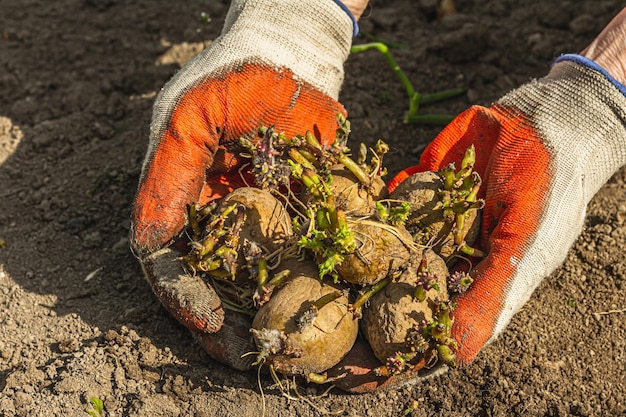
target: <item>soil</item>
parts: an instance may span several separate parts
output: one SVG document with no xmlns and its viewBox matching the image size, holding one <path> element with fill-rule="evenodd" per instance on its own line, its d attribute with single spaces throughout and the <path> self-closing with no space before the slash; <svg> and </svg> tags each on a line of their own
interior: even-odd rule
<svg viewBox="0 0 626 417">
<path fill-rule="evenodd" d="M 266 416 L 317 416 L 329 411 L 345 416 L 572 416 L 626 416 L 626 256 L 626 169 L 619 170 L 591 201 L 584 230 L 561 267 L 545 280 L 499 339 L 483 350 L 473 364 L 405 389 L 356 396 L 318 386 L 304 386 L 289 399 L 266 376 L 261 377 L 262 395 L 255 372 L 240 373 L 212 361 L 196 344 L 189 333 L 167 314 L 154 296 L 128 246 L 129 215 L 147 142 L 151 107 L 157 91 L 187 59 L 219 34 L 227 8 L 226 1 L 106 0 L 3 0 L 0 15 L 0 235 L 5 247 L 0 250 L 0 416 L 84 416 L 92 396 L 103 400 L 106 416 L 261 416 L 264 402 Z M 513 1 L 479 0 L 457 1 L 459 13 L 440 21 L 434 17 L 433 1 L 372 0 L 372 12 L 362 19 L 361 31 L 406 46 L 391 51 L 418 90 L 425 94 L 459 86 L 468 89 L 462 96 L 422 108 L 423 113 L 455 114 L 473 104 L 488 105 L 510 89 L 547 72 L 552 59 L 562 53 L 580 51 L 622 7 L 623 1 L 596 0 L 566 1 Z M 386 140 L 393 150 L 386 162 L 392 174 L 416 162 L 422 149 L 442 127 L 409 125 L 401 122 L 409 104 L 404 90 L 379 53 L 372 51 L 349 57 L 341 100 L 351 114 L 353 143 Z M 366 42 L 362 34 L 354 42 Z"/>
</svg>

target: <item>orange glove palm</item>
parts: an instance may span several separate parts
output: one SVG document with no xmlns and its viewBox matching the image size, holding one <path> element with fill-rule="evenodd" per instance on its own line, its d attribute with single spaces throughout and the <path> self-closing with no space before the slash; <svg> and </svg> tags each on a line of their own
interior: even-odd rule
<svg viewBox="0 0 626 417">
<path fill-rule="evenodd" d="M 277 130 L 291 136 L 309 129 L 324 141 L 334 141 L 337 124 L 336 114 L 346 112 L 338 102 L 308 84 L 295 81 L 293 73 L 285 68 L 280 71 L 264 65 L 246 64 L 238 71 L 207 79 L 181 96 L 171 113 L 169 122 L 148 157 L 137 196 L 134 211 L 133 235 L 137 248 L 142 252 L 150 252 L 165 245 L 182 230 L 185 223 L 186 204 L 197 202 L 203 204 L 221 197 L 242 184 L 238 171 L 244 161 L 237 155 L 241 149 L 238 143 L 240 137 L 253 135 L 261 125 L 275 126 Z"/>
<path fill-rule="evenodd" d="M 131 244 L 142 264 L 146 277 L 162 303 L 174 317 L 196 334 L 207 351 L 215 358 L 235 367 L 244 368 L 248 365 L 240 360 L 241 354 L 254 348 L 243 343 L 250 340 L 245 323 L 239 323 L 236 316 L 226 318 L 229 325 L 222 328 L 225 318 L 221 303 L 214 290 L 198 277 L 187 274 L 175 260 L 177 254 L 167 247 L 181 234 L 186 222 L 186 205 L 195 203 L 206 204 L 243 184 L 239 172 L 243 162 L 238 153 L 240 149 L 238 141 L 241 136 L 253 137 L 261 125 L 272 126 L 288 135 L 312 131 L 325 143 L 334 141 L 338 113 L 346 113 L 337 100 L 343 76 L 343 64 L 349 53 L 354 25 L 350 15 L 333 0 L 302 2 L 294 0 L 233 0 L 221 36 L 172 78 L 156 99 L 151 127 L 150 144 L 143 168 L 132 218 Z"/>
<path fill-rule="evenodd" d="M 475 169 L 483 179 L 483 196 L 486 201 L 481 224 L 481 247 L 488 255 L 470 272 L 475 281 L 467 292 L 457 297 L 452 335 L 458 344 L 457 361 L 461 366 L 470 363 L 482 348 L 495 339 L 504 329 L 513 315 L 524 305 L 540 282 L 560 265 L 583 226 L 586 206 L 593 195 L 626 160 L 626 89 L 594 63 L 579 56 L 565 56 L 545 78 L 528 84 L 510 93 L 490 108 L 472 107 L 455 119 L 425 150 L 419 165 L 401 173 L 389 183 L 392 189 L 415 172 L 440 169 L 452 162 L 461 160 L 466 149 L 473 144 L 477 155 Z M 395 387 L 419 381 L 421 376 L 412 373 L 386 378 L 376 377 L 372 371 L 379 364 L 372 360 L 366 347 L 361 346 L 358 353 L 354 351 L 333 371 L 332 375 L 348 374 L 336 384 L 349 391 L 362 392 L 385 387 Z"/>
<path fill-rule="evenodd" d="M 404 172 L 435 171 L 461 159 L 465 151 L 471 144 L 475 146 L 478 154 L 475 169 L 484 180 L 483 196 L 487 202 L 483 210 L 481 230 L 481 248 L 489 255 L 471 272 L 474 279 L 471 290 L 458 297 L 452 336 L 456 339 L 460 347 L 457 353 L 457 362 L 462 365 L 469 363 L 492 336 L 501 312 L 505 309 L 507 294 L 516 283 L 510 281 L 515 274 L 518 261 L 524 258 L 527 248 L 537 232 L 548 195 L 553 167 L 550 153 L 529 121 L 511 109 L 497 105 L 491 108 L 473 107 L 462 114 L 451 124 L 423 154 L 420 165 Z M 529 298 L 530 292 L 525 289 L 518 300 L 521 305 Z M 393 187 L 400 182 L 404 174 L 399 174 L 389 186 Z M 552 272 L 541 270 L 539 274 Z"/>
</svg>

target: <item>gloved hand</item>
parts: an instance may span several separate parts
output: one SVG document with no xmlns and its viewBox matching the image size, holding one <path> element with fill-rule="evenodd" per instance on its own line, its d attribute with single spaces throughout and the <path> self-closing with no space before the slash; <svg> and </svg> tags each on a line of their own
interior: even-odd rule
<svg viewBox="0 0 626 417">
<path fill-rule="evenodd" d="M 173 316 L 199 336 L 204 347 L 215 358 L 235 367 L 246 367 L 239 363 L 229 363 L 243 352 L 225 353 L 231 336 L 209 336 L 223 326 L 224 314 L 217 294 L 198 277 L 187 275 L 175 261 L 176 253 L 168 247 L 180 234 L 186 223 L 186 205 L 197 203 L 203 205 L 242 185 L 238 170 L 241 166 L 238 141 L 241 136 L 255 134 L 260 125 L 275 126 L 276 130 L 292 135 L 310 130 L 324 143 L 334 142 L 338 113 L 346 113 L 337 100 L 343 77 L 343 64 L 348 55 L 356 23 L 346 6 L 334 0 L 301 1 L 297 0 L 234 0 L 231 4 L 221 36 L 173 77 L 156 98 L 151 126 L 149 149 L 144 163 L 132 216 L 131 245 L 142 264 L 148 280 L 161 302 Z M 245 321 L 221 330 L 235 334 L 245 326 Z M 245 340 L 251 339 L 245 328 Z"/>
<path fill-rule="evenodd" d="M 477 159 L 475 169 L 482 177 L 486 205 L 482 213 L 481 247 L 488 254 L 471 272 L 474 282 L 468 291 L 457 298 L 452 335 L 458 344 L 457 360 L 461 366 L 470 363 L 482 348 L 494 340 L 505 328 L 513 316 L 527 301 L 540 282 L 560 265 L 583 227 L 587 203 L 598 190 L 626 161 L 626 88 L 623 84 L 626 65 L 626 11 L 622 11 L 581 55 L 565 55 L 559 58 L 546 77 L 529 83 L 511 92 L 489 108 L 475 106 L 464 112 L 445 128 L 425 150 L 418 165 L 399 174 L 390 183 L 391 190 L 414 172 L 439 169 L 454 161 L 460 161 L 466 149 L 473 144 L 476 148 Z M 349 376 L 336 382 L 341 388 L 357 393 L 385 387 L 397 387 L 418 381 L 419 377 L 409 374 L 385 379 L 375 377 L 371 371 L 378 364 L 368 356 L 367 347 L 360 346 L 361 352 L 354 351 L 333 371 L 332 376 L 347 372 Z"/>
</svg>

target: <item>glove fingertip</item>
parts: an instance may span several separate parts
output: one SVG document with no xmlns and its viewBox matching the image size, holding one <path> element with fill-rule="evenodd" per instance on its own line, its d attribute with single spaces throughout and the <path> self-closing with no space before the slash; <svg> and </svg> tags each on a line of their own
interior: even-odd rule
<svg viewBox="0 0 626 417">
<path fill-rule="evenodd" d="M 215 333 L 221 328 L 224 321 L 224 312 L 219 297 L 213 288 L 205 283 L 200 277 L 188 274 L 182 267 L 178 258 L 178 254 L 169 247 L 158 251 L 141 260 L 142 266 L 147 280 L 164 307 L 182 324 L 191 330 L 208 333 Z"/>
<path fill-rule="evenodd" d="M 223 326 L 215 333 L 206 333 L 192 332 L 201 346 L 212 358 L 221 363 L 241 371 L 247 371 L 251 369 L 256 359 L 256 355 L 249 354 L 257 350 L 249 330 L 252 324 L 252 320 L 246 315 L 229 311 L 225 316 Z"/>
<path fill-rule="evenodd" d="M 456 361 L 459 366 L 464 366 L 469 364 L 474 361 L 480 350 L 489 343 L 494 334 L 498 317 L 501 310 L 501 306 L 488 306 L 491 300 L 475 299 L 474 295 L 481 290 L 473 288 L 457 300 L 451 335 L 458 345 L 458 349 L 456 353 Z"/>
</svg>

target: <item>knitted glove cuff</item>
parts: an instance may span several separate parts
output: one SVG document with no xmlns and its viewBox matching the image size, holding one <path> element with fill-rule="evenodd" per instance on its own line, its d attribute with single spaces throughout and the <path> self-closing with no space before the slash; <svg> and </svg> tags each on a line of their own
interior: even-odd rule
<svg viewBox="0 0 626 417">
<path fill-rule="evenodd" d="M 233 0 L 226 19 L 222 34 L 201 56 L 210 52 L 210 61 L 199 57 L 202 61 L 201 66 L 228 72 L 242 63 L 255 62 L 280 68 L 287 68 L 300 78 L 336 100 L 344 77 L 343 66 L 349 54 L 354 30 L 354 19 L 342 3 L 335 0 L 302 1 L 298 0 Z"/>
<path fill-rule="evenodd" d="M 600 73 L 624 95 L 626 96 L 626 86 L 618 81 L 605 69 L 592 60 L 577 54 L 566 54 L 562 55 L 554 61 L 554 65 L 560 62 L 569 61 L 574 62 L 581 65 L 596 71 Z"/>
<path fill-rule="evenodd" d="M 356 37 L 359 33 L 359 27 L 357 21 L 350 10 L 348 8 L 344 3 L 339 0 L 334 0 L 335 3 L 349 16 L 353 23 L 353 37 Z"/>
<path fill-rule="evenodd" d="M 622 166 L 626 163 L 626 97 L 623 92 L 624 87 L 590 60 L 572 55 L 564 57 L 553 66 L 548 76 L 531 82 L 509 93 L 498 102 L 506 111 L 523 115 L 534 128 L 552 154 L 560 174 L 584 177 L 584 190 L 587 200 Z"/>
</svg>

